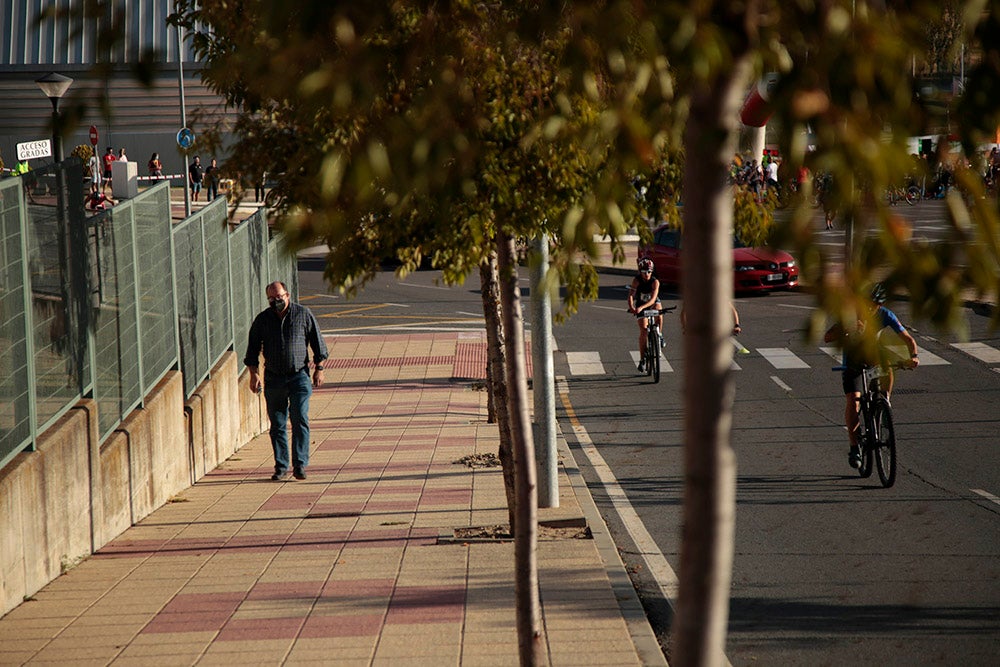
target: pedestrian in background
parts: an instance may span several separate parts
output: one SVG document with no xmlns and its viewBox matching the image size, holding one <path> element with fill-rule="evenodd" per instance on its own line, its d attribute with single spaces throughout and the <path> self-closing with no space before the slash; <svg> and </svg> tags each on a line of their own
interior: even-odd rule
<svg viewBox="0 0 1000 667">
<path fill-rule="evenodd" d="M 255 202 L 260 202 L 264 200 L 265 194 L 265 183 L 267 176 L 265 172 L 256 176 L 254 184 Z"/>
<path fill-rule="evenodd" d="M 192 196 L 193 201 L 197 202 L 199 198 L 199 194 L 202 188 L 203 174 L 203 169 L 201 165 L 199 156 L 195 156 L 193 162 L 189 167 L 189 179 Z"/>
<path fill-rule="evenodd" d="M 147 166 L 151 180 L 157 180 L 161 179 L 163 175 L 162 168 L 162 164 L 157 153 L 153 152 Z"/>
<path fill-rule="evenodd" d="M 119 149 L 119 153 L 117 158 L 116 161 L 122 161 L 127 162 L 128 158 L 126 154 L 126 149 L 123 147 Z"/>
<path fill-rule="evenodd" d="M 315 317 L 309 309 L 291 300 L 285 284 L 277 280 L 266 287 L 269 307 L 255 317 L 249 332 L 247 349 L 244 361 L 250 372 L 250 390 L 256 394 L 263 389 L 270 426 L 269 432 L 274 456 L 274 473 L 270 479 L 277 481 L 287 477 L 289 469 L 288 422 L 290 417 L 292 429 L 291 463 L 294 478 L 301 480 L 306 479 L 306 468 L 309 462 L 309 401 L 313 388 L 323 385 L 323 362 L 329 355 Z M 259 370 L 259 358 L 262 352 L 264 357 L 264 374 L 262 379 Z M 313 374 L 310 382 L 310 348 L 312 352 Z"/>
<path fill-rule="evenodd" d="M 220 180 L 219 169 L 217 165 L 217 160 L 213 158 L 204 172 L 204 180 L 207 193 L 207 201 L 211 202 L 218 196 Z"/>
<path fill-rule="evenodd" d="M 31 173 L 31 169 L 27 159 L 23 159 L 18 161 L 15 167 L 11 172 L 12 176 L 18 176 L 22 178 L 22 183 L 25 194 L 30 203 L 35 203 L 33 196 L 34 190 L 37 180 Z"/>
<path fill-rule="evenodd" d="M 107 188 L 112 184 L 112 165 L 116 158 L 114 154 L 113 147 L 108 146 L 102 159 L 103 163 L 103 182 L 102 191 L 106 192 Z"/>
<path fill-rule="evenodd" d="M 101 181 L 101 175 L 100 160 L 97 156 L 95 151 L 92 150 L 88 162 L 88 169 L 90 173 L 90 193 L 99 193 Z"/>
</svg>

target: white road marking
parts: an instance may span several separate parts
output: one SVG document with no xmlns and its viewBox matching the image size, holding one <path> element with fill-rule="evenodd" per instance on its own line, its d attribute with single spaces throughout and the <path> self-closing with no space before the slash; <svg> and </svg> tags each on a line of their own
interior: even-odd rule
<svg viewBox="0 0 1000 667">
<path fill-rule="evenodd" d="M 660 357 L 661 361 L 660 363 L 661 373 L 670 373 L 674 370 L 661 351 Z M 636 350 L 629 351 L 629 353 L 633 361 L 633 363 L 637 365 L 640 359 L 640 352 Z"/>
<path fill-rule="evenodd" d="M 986 363 L 1000 363 L 1000 351 L 982 342 L 969 342 L 967 343 L 951 343 L 953 347 Z"/>
<path fill-rule="evenodd" d="M 602 375 L 606 374 L 598 352 L 586 352 L 566 352 L 567 360 L 571 374 L 576 375 Z"/>
<path fill-rule="evenodd" d="M 779 377 L 775 376 L 771 376 L 772 381 L 773 381 L 781 388 L 787 392 L 792 392 L 792 388 L 782 381 Z"/>
<path fill-rule="evenodd" d="M 790 350 L 786 348 L 758 348 L 757 351 L 764 357 L 777 369 L 786 369 L 809 368 L 809 365 Z"/>
<path fill-rule="evenodd" d="M 926 350 L 918 346 L 919 362 L 921 366 L 950 365 L 950 362 L 937 355 Z M 819 348 L 839 363 L 842 361 L 842 353 L 839 348 L 828 346 L 824 346 Z M 897 346 L 888 346 L 887 349 L 889 350 L 901 360 L 907 359 L 909 355 L 905 347 Z"/>
<path fill-rule="evenodd" d="M 919 362 L 920 366 L 927 366 L 950 365 L 950 362 L 937 355 L 926 350 L 918 346 Z M 889 346 L 889 349 L 901 359 L 908 359 L 909 355 L 908 350 L 903 346 Z"/>
<path fill-rule="evenodd" d="M 998 505 L 1000 505 L 1000 498 L 992 494 L 980 489 L 971 489 L 972 492 L 977 494 Z"/>
<path fill-rule="evenodd" d="M 652 576 L 665 600 L 673 607 L 677 596 L 679 580 L 639 517 L 617 480 L 613 472 L 597 449 L 583 425 L 579 423 L 574 413 L 570 415 L 570 420 L 574 434 L 581 449 L 585 454 L 606 492 L 612 505 L 623 523 L 646 566 L 647 570 Z M 563 398 L 564 404 L 568 405 L 568 389 L 564 382 L 557 382 L 557 391 Z"/>
</svg>

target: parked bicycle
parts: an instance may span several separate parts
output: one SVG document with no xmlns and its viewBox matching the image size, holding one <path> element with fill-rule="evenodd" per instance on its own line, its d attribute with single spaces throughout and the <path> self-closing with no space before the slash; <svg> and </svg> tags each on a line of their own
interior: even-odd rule
<svg viewBox="0 0 1000 667">
<path fill-rule="evenodd" d="M 881 390 L 880 379 L 888 376 L 892 368 L 912 368 L 906 361 L 889 364 L 884 367 L 880 365 L 866 365 L 863 370 L 863 389 L 859 403 L 859 421 L 857 441 L 861 451 L 861 464 L 858 471 L 862 478 L 870 477 L 874 463 L 883 487 L 888 488 L 894 484 L 897 470 L 895 432 L 891 404 Z M 838 371 L 846 370 L 844 366 L 837 366 L 832 369 Z"/>
<path fill-rule="evenodd" d="M 904 201 L 911 206 L 915 205 L 919 198 L 919 188 L 912 186 L 905 188 L 901 186 L 892 186 L 886 189 L 886 197 L 890 206 L 893 206 L 900 201 Z"/>
<path fill-rule="evenodd" d="M 636 318 L 645 317 L 647 320 L 645 353 L 643 361 L 643 365 L 647 376 L 652 376 L 654 383 L 658 383 L 660 378 L 660 367 L 661 349 L 664 345 L 663 338 L 658 323 L 659 315 L 675 310 L 677 306 L 671 306 L 660 309 L 652 308 L 636 313 Z"/>
</svg>

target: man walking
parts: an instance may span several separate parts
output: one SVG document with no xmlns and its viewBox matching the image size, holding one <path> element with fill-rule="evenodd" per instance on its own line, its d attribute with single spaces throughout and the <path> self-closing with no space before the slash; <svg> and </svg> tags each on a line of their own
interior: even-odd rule
<svg viewBox="0 0 1000 667">
<path fill-rule="evenodd" d="M 322 362 L 329 356 L 315 317 L 307 307 L 291 302 L 285 283 L 272 282 L 266 289 L 269 307 L 255 318 L 249 332 L 247 350 L 244 362 L 250 371 L 250 390 L 256 394 L 263 388 L 270 425 L 270 436 L 274 453 L 275 471 L 271 479 L 277 481 L 287 477 L 289 469 L 289 454 L 287 425 L 290 416 L 292 427 L 292 469 L 295 479 L 305 480 L 310 451 L 308 411 L 312 388 L 323 386 Z M 265 362 L 263 383 L 258 366 L 261 351 Z M 310 383 L 308 351 L 312 349 L 313 375 Z"/>
<path fill-rule="evenodd" d="M 189 179 L 192 198 L 193 202 L 198 202 L 199 198 L 199 194 L 202 188 L 203 174 L 203 169 L 201 165 L 199 156 L 195 156 L 193 162 L 189 167 Z"/>
</svg>

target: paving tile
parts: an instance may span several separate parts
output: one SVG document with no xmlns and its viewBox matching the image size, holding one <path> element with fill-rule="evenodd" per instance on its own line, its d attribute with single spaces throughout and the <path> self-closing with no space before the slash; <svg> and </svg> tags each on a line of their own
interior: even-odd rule
<svg viewBox="0 0 1000 667">
<path fill-rule="evenodd" d="M 495 425 L 472 423 L 485 415 L 486 395 L 452 381 L 458 352 L 485 354 L 483 334 L 435 333 L 394 337 L 353 336 L 330 338 L 331 359 L 348 360 L 352 368 L 330 369 L 331 383 L 313 394 L 313 458 L 307 482 L 270 483 L 271 453 L 267 435 L 258 436 L 180 496 L 187 500 L 160 508 L 81 565 L 0 620 L 0 662 L 20 662 L 42 648 L 38 657 L 104 665 L 117 654 L 116 665 L 220 664 L 517 665 L 512 544 L 437 544 L 438 534 L 456 527 L 507 522 L 501 470 L 473 470 L 452 462 L 467 454 L 496 451 L 498 439 Z M 593 541 L 539 543 L 539 570 L 546 638 L 555 664 L 636 664 L 635 654 Z M 542 518 L 580 516 L 575 497 L 562 476 L 558 511 L 541 511 Z M 19 638 L 23 646 L 9 651 L 9 638 Z M 86 650 L 67 654 L 74 641 Z"/>
</svg>

